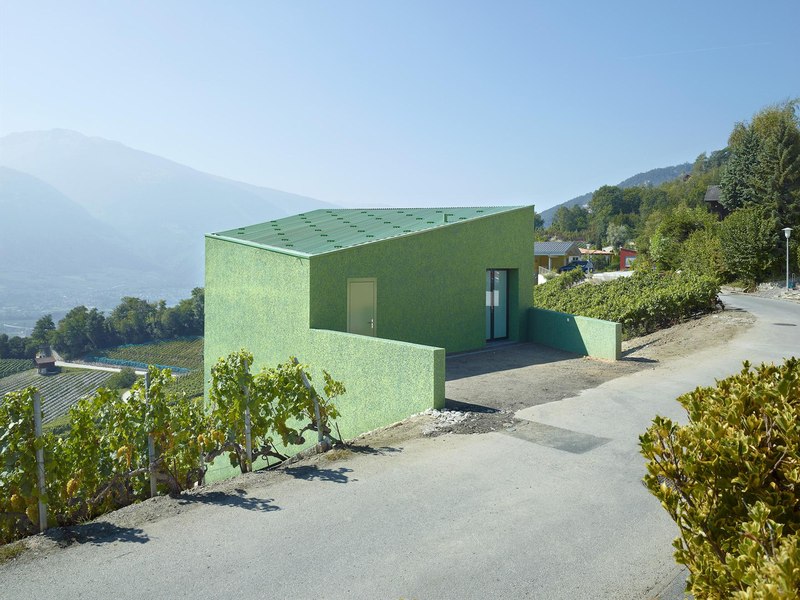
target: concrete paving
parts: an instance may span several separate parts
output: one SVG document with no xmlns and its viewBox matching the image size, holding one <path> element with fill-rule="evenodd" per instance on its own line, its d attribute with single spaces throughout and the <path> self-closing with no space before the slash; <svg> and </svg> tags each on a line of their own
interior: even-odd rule
<svg viewBox="0 0 800 600">
<path fill-rule="evenodd" d="M 135 527 L 109 526 L 108 536 L 40 557 L 0 565 L 0 598 L 85 598 L 438 598 L 646 599 L 679 597 L 681 571 L 672 561 L 670 541 L 677 534 L 673 523 L 640 483 L 644 468 L 636 443 L 655 413 L 682 418 L 675 396 L 739 370 L 743 359 L 777 361 L 800 352 L 800 305 L 737 295 L 724 300 L 729 307 L 742 307 L 759 317 L 755 326 L 732 342 L 649 370 L 612 380 L 579 396 L 522 410 L 518 415 L 532 422 L 509 431 L 479 435 L 454 435 L 417 439 L 340 462 L 301 465 L 259 487 L 248 485 L 245 491 L 211 495 L 174 516 Z"/>
</svg>

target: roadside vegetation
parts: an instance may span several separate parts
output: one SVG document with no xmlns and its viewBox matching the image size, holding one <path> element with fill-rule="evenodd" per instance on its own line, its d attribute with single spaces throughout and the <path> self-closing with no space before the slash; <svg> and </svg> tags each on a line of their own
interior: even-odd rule
<svg viewBox="0 0 800 600">
<path fill-rule="evenodd" d="M 0 545 L 36 532 L 39 522 L 39 500 L 46 502 L 48 526 L 75 524 L 149 497 L 151 475 L 159 493 L 177 494 L 203 483 L 209 463 L 223 454 L 243 473 L 253 470 L 254 459 L 286 460 L 288 448 L 306 443 L 307 432 L 318 432 L 330 440 L 333 420 L 339 416 L 333 400 L 345 392 L 344 385 L 324 373 L 323 395 L 319 393 L 302 378 L 308 367 L 289 361 L 277 367 L 251 374 L 252 355 L 243 350 L 218 361 L 212 373 L 212 393 L 207 411 L 201 399 L 190 399 L 169 392 L 170 370 L 149 369 L 150 388 L 139 378 L 126 399 L 105 387 L 69 408 L 67 432 L 59 436 L 50 431 L 37 438 L 34 425 L 34 386 L 6 395 L 0 409 Z M 37 484 L 36 448 L 44 448 L 46 487 L 41 491 Z M 148 438 L 152 440 L 154 459 L 150 461 Z"/>
<path fill-rule="evenodd" d="M 203 335 L 204 313 L 204 288 L 195 288 L 191 293 L 191 297 L 181 301 L 173 307 L 168 307 L 164 301 L 152 302 L 133 297 L 124 297 L 116 308 L 107 316 L 100 311 L 82 306 L 73 307 L 56 325 L 50 315 L 45 315 L 37 321 L 31 335 L 27 337 L 0 335 L 0 359 L 11 358 L 33 358 L 41 345 L 53 346 L 67 360 L 105 348 L 126 344 L 136 344 Z"/>
<path fill-rule="evenodd" d="M 100 362 L 113 366 L 144 368 L 148 365 L 170 368 L 176 376 L 168 385 L 168 391 L 175 394 L 183 393 L 190 398 L 202 396 L 204 391 L 203 370 L 203 355 L 204 341 L 202 337 L 160 341 L 142 344 L 129 344 L 100 350 L 84 357 L 88 362 Z"/>
<path fill-rule="evenodd" d="M 9 393 L 21 390 L 30 387 L 37 387 L 42 394 L 45 414 L 45 423 L 49 424 L 66 415 L 70 407 L 76 403 L 81 397 L 93 394 L 98 388 L 108 386 L 108 381 L 114 374 L 110 372 L 67 368 L 58 373 L 46 376 L 40 376 L 34 368 L 0 379 L 0 405 L 4 402 L 4 396 Z"/>
<path fill-rule="evenodd" d="M 678 525 L 680 535 L 674 542 L 676 560 L 689 568 L 688 590 L 698 599 L 732 598 L 741 600 L 797 598 L 800 587 L 800 395 L 800 358 L 789 358 L 781 366 L 762 365 L 753 369 L 747 362 L 740 373 L 718 382 L 715 387 L 701 388 L 677 398 L 688 415 L 688 424 L 683 425 L 659 416 L 640 438 L 641 450 L 648 463 L 644 483 Z"/>
<path fill-rule="evenodd" d="M 719 291 L 719 284 L 715 278 L 702 274 L 670 272 L 663 273 L 649 272 L 638 272 L 632 276 L 595 284 L 578 285 L 586 277 L 581 269 L 575 269 L 536 287 L 534 295 L 534 306 L 541 308 L 622 323 L 623 338 L 627 339 L 647 334 L 675 324 L 690 317 L 713 310 L 715 298 Z"/>
<path fill-rule="evenodd" d="M 579 240 L 591 247 L 613 246 L 616 252 L 622 246 L 635 248 L 639 254 L 635 262 L 637 269 L 680 270 L 716 277 L 722 283 L 729 282 L 750 290 L 762 282 L 785 275 L 786 241 L 781 231 L 785 227 L 796 228 L 790 242 L 790 272 L 800 272 L 800 99 L 764 108 L 748 122 L 736 123 L 725 149 L 698 156 L 689 175 L 657 186 L 618 187 L 604 186 L 595 191 L 587 206 L 560 207 L 550 227 L 538 231 L 539 239 Z M 719 186 L 719 204 L 713 212 L 704 199 L 709 186 Z"/>
</svg>

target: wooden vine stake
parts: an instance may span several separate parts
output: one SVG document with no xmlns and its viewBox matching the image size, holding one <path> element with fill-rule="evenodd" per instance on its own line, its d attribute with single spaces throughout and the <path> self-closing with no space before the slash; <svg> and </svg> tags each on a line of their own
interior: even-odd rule
<svg viewBox="0 0 800 600">
<path fill-rule="evenodd" d="M 150 491 L 151 498 L 157 496 L 157 479 L 155 462 L 156 458 L 154 439 L 152 431 L 148 431 L 148 461 L 149 469 Z M 150 378 L 150 371 L 149 367 L 145 375 L 145 403 L 149 408 L 150 396 L 150 387 L 151 383 Z"/>
<path fill-rule="evenodd" d="M 244 385 L 242 390 L 245 398 L 245 409 L 244 413 L 245 425 L 245 447 L 247 467 L 246 472 L 252 472 L 252 449 L 251 426 L 250 403 L 250 393 L 248 385 Z M 249 370 L 249 366 L 246 359 L 244 362 L 244 369 L 246 375 Z"/>
<path fill-rule="evenodd" d="M 311 395 L 314 406 L 315 418 L 318 435 L 318 444 L 323 447 L 326 445 L 321 422 L 321 417 L 318 398 L 304 371 L 301 369 L 300 371 L 303 384 L 307 389 Z M 296 357 L 292 357 L 292 361 L 294 365 L 298 365 L 298 360 Z"/>
<path fill-rule="evenodd" d="M 37 476 L 39 495 L 38 501 L 39 531 L 44 532 L 47 528 L 47 503 L 43 500 L 46 494 L 45 479 L 44 450 L 41 443 L 42 433 L 42 420 L 41 397 L 40 393 L 36 391 L 33 398 L 34 420 L 34 431 L 37 444 L 36 454 L 37 472 Z"/>
</svg>

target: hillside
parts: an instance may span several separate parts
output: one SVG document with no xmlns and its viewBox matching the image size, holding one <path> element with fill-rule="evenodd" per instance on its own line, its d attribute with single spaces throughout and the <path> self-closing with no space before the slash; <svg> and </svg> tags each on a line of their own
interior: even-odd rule
<svg viewBox="0 0 800 600">
<path fill-rule="evenodd" d="M 623 188 L 647 185 L 656 186 L 662 183 L 673 180 L 687 173 L 691 172 L 692 164 L 687 162 L 679 165 L 653 169 L 645 172 L 634 175 L 615 185 Z M 552 207 L 542 212 L 541 215 L 544 221 L 544 226 L 548 227 L 551 225 L 556 212 L 561 207 L 571 207 L 577 205 L 586 205 L 592 198 L 593 192 L 589 192 Z"/>
<path fill-rule="evenodd" d="M 21 332 L 43 313 L 61 314 L 78 303 L 109 310 L 125 295 L 173 301 L 186 296 L 191 288 L 203 285 L 204 233 L 282 217 L 300 211 L 331 206 L 315 199 L 218 177 L 115 142 L 66 130 L 13 133 L 0 138 L 0 166 L 4 167 L 0 189 L 3 263 L 14 267 L 0 270 L 0 331 Z"/>
<path fill-rule="evenodd" d="M 162 269 L 189 286 L 202 283 L 203 233 L 271 219 L 304 210 L 329 206 L 320 201 L 276 190 L 244 184 L 201 172 L 158 156 L 130 148 L 119 143 L 66 130 L 13 133 L 0 139 L 0 164 L 34 176 L 47 183 L 82 207 L 93 217 L 112 227 L 122 230 L 123 238 L 134 246 L 139 255 L 158 262 Z"/>
</svg>

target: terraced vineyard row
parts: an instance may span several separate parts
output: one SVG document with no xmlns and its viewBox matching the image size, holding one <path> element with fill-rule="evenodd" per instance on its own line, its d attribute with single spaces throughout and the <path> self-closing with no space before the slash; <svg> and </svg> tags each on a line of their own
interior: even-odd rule
<svg viewBox="0 0 800 600">
<path fill-rule="evenodd" d="M 32 363 L 31 359 L 0 359 L 0 379 L 29 369 L 32 367 Z"/>
<path fill-rule="evenodd" d="M 172 367 L 178 367 L 193 370 L 203 368 L 203 338 L 193 338 L 150 343 L 148 344 L 124 345 L 95 352 L 94 358 L 102 358 L 123 361 L 131 361 L 139 363 Z M 93 357 L 86 357 L 87 362 Z"/>
<path fill-rule="evenodd" d="M 41 393 L 44 416 L 44 422 L 47 423 L 67 413 L 68 409 L 83 396 L 90 394 L 103 385 L 113 373 L 88 370 L 69 370 L 54 375 L 40 376 L 34 368 L 26 371 L 0 379 L 0 399 L 6 393 L 32 386 L 37 388 Z"/>
<path fill-rule="evenodd" d="M 185 393 L 189 398 L 203 395 L 203 338 L 192 338 L 133 345 L 124 345 L 99 351 L 93 356 L 84 358 L 88 362 L 99 362 L 121 366 L 130 366 L 132 362 L 138 367 L 145 365 L 157 365 L 161 367 L 173 367 L 173 374 L 179 374 L 167 387 L 168 393 Z M 174 367 L 188 370 L 188 374 L 183 374 Z"/>
</svg>

